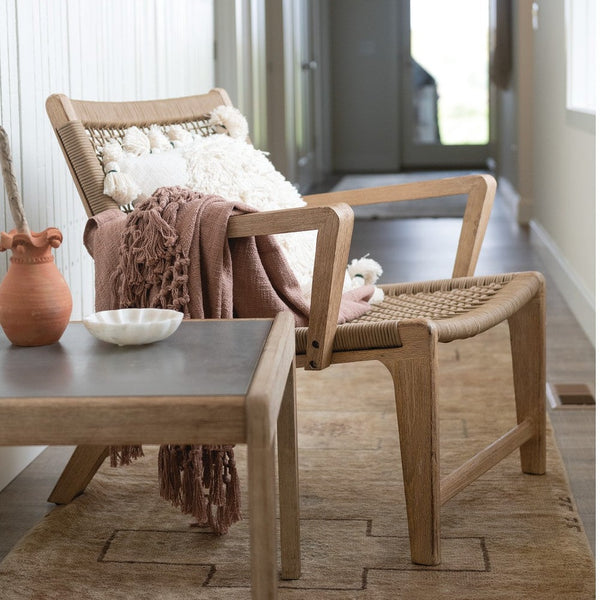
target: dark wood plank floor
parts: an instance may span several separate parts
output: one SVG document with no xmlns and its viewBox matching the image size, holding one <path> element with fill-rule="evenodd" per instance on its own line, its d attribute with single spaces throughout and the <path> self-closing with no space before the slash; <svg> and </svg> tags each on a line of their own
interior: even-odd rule
<svg viewBox="0 0 600 600">
<path fill-rule="evenodd" d="M 410 220 L 356 221 L 351 258 L 358 258 L 367 253 L 384 266 L 383 282 L 435 279 L 449 276 L 460 224 L 457 219 L 414 219 Z M 0 558 L 6 554 L 27 530 L 41 519 L 54 506 L 45 502 L 72 449 L 60 447 L 47 449 L 0 494 Z M 576 409 L 550 410 L 550 415 L 568 473 L 575 501 L 591 546 L 595 549 L 595 409 Z M 574 318 L 553 281 L 548 277 L 548 381 L 555 383 L 586 383 L 595 388 L 595 351 Z M 477 270 L 478 274 L 525 270 L 538 270 L 547 273 L 531 245 L 527 228 L 517 227 L 502 206 L 502 198 L 497 199 Z"/>
</svg>

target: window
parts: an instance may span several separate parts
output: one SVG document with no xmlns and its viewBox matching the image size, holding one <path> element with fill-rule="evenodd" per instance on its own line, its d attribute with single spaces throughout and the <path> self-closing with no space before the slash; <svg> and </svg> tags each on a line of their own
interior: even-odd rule
<svg viewBox="0 0 600 600">
<path fill-rule="evenodd" d="M 565 11 L 567 74 L 567 109 L 590 114 L 595 114 L 596 92 L 596 13 L 595 0 L 565 0 Z"/>
</svg>

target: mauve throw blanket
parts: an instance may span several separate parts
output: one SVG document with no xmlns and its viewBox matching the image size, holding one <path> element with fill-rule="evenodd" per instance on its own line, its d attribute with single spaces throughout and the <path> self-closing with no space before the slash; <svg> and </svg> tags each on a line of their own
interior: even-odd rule
<svg viewBox="0 0 600 600">
<path fill-rule="evenodd" d="M 159 188 L 150 198 L 139 203 L 128 216 L 118 209 L 105 211 L 88 220 L 84 234 L 84 243 L 95 263 L 96 310 L 136 307 L 168 308 L 184 312 L 184 318 L 269 318 L 283 310 L 292 310 L 297 326 L 308 325 L 309 307 L 300 292 L 298 283 L 273 236 L 228 239 L 226 234 L 229 217 L 234 214 L 257 211 L 248 206 L 228 201 L 218 196 L 207 196 L 179 187 Z M 160 495 L 221 535 L 240 518 L 239 484 L 232 446 L 164 445 L 159 452 Z M 344 294 L 338 322 L 355 319 L 369 310 L 368 300 L 373 292 L 373 286 L 365 286 Z M 111 465 L 126 464 L 143 453 L 140 446 L 111 447 Z"/>
</svg>

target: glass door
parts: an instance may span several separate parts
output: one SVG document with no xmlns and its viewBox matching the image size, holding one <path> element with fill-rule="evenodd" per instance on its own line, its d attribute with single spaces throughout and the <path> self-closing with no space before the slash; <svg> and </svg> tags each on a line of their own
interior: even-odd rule
<svg viewBox="0 0 600 600">
<path fill-rule="evenodd" d="M 400 20 L 403 62 L 403 77 L 402 140 L 403 168 L 434 167 L 485 167 L 489 152 L 490 117 L 489 68 L 489 2 L 485 0 L 407 0 L 403 3 L 404 15 Z"/>
</svg>

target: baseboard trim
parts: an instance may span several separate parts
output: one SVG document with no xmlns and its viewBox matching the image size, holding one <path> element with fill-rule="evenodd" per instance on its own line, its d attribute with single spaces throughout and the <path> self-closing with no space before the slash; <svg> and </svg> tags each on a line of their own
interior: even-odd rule
<svg viewBox="0 0 600 600">
<path fill-rule="evenodd" d="M 511 183 L 507 178 L 500 176 L 498 179 L 498 185 L 497 196 L 501 196 L 503 207 L 507 212 L 515 221 L 517 220 L 521 198 Z"/>
<path fill-rule="evenodd" d="M 507 178 L 500 176 L 498 179 L 498 196 L 502 197 L 503 207 L 514 221 L 524 225 L 529 223 L 531 216 L 531 203 L 527 198 L 522 196 L 513 186 L 511 182 Z"/>
<path fill-rule="evenodd" d="M 531 241 L 533 246 L 539 253 L 549 274 L 561 290 L 569 290 L 569 293 L 562 294 L 566 302 L 588 338 L 594 347 L 596 346 L 595 303 L 593 295 L 588 289 L 579 276 L 574 270 L 546 230 L 535 220 L 530 220 Z"/>
</svg>

